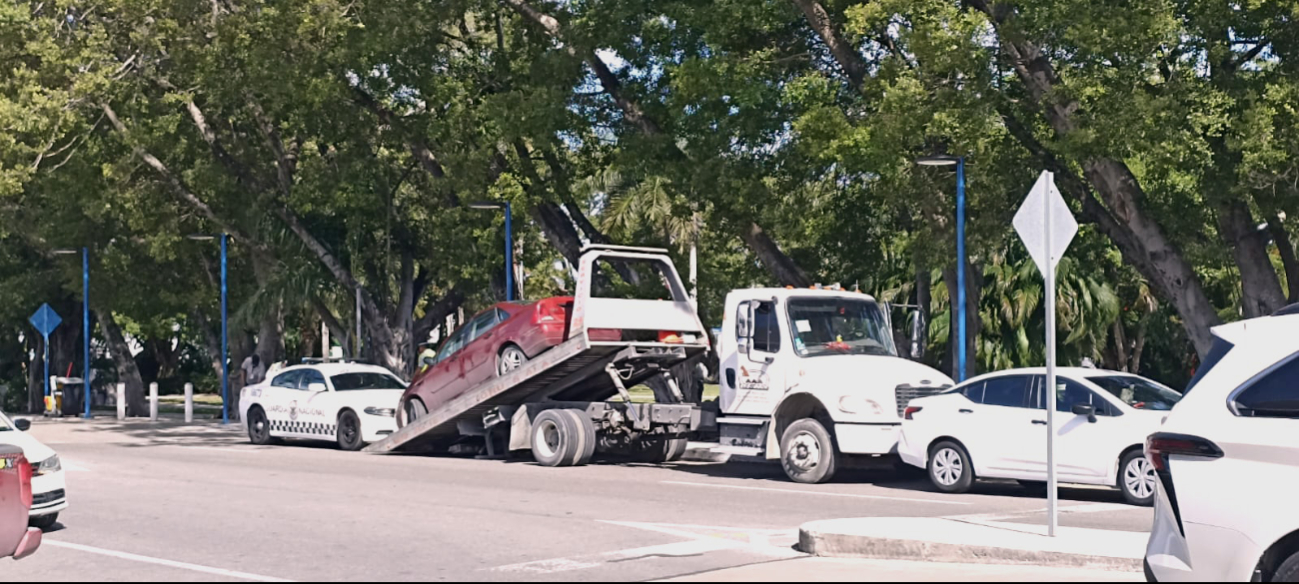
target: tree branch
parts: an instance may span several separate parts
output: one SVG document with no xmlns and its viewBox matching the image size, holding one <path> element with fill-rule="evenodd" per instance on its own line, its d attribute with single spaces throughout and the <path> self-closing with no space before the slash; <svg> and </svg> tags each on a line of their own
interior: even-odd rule
<svg viewBox="0 0 1299 584">
<path fill-rule="evenodd" d="M 836 61 L 844 71 L 854 88 L 860 90 L 864 82 L 867 69 L 866 65 L 854 48 L 844 37 L 840 29 L 830 18 L 823 6 L 816 0 L 791 0 L 795 5 L 803 12 L 809 24 L 820 37 L 830 50 Z"/>
</svg>

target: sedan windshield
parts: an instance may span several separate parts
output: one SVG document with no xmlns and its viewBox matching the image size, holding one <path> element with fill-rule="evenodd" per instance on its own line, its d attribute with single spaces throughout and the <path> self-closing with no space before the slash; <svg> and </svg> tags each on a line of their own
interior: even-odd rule
<svg viewBox="0 0 1299 584">
<path fill-rule="evenodd" d="M 390 374 L 366 372 L 368 373 L 350 373 L 337 375 L 330 377 L 336 391 L 384 390 L 389 389 L 406 389 L 405 384 Z"/>
<path fill-rule="evenodd" d="M 1090 381 L 1121 400 L 1135 409 L 1165 411 L 1170 410 L 1182 399 L 1183 395 L 1173 390 L 1138 376 L 1123 375 L 1090 377 Z"/>
<path fill-rule="evenodd" d="M 886 322 L 878 306 L 871 301 L 839 298 L 790 298 L 788 308 L 796 352 L 801 356 L 812 356 L 842 354 L 858 354 L 896 356 L 896 348 Z"/>
</svg>

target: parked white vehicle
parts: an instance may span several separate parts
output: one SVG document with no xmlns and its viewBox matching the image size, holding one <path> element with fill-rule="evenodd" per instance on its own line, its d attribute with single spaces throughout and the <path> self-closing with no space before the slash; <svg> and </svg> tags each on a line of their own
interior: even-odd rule
<svg viewBox="0 0 1299 584">
<path fill-rule="evenodd" d="M 29 525 L 45 530 L 49 529 L 56 523 L 60 513 L 68 508 L 66 493 L 66 480 L 60 459 L 56 452 L 27 432 L 30 427 L 30 421 L 25 419 L 12 420 L 0 412 L 0 443 L 20 447 L 32 467 L 32 503 L 29 515 Z"/>
<path fill-rule="evenodd" d="M 1214 329 L 1215 344 L 1187 391 L 1186 398 L 1177 406 L 1161 430 L 1147 443 L 1147 455 L 1155 466 L 1159 482 L 1154 523 L 1146 555 L 1146 574 L 1150 581 L 1299 582 L 1299 507 L 1296 496 L 1299 479 L 1299 304 L 1275 316 L 1234 323 Z"/>
<path fill-rule="evenodd" d="M 1045 406 L 1045 369 L 1020 369 L 980 376 L 940 395 L 913 400 L 905 410 L 899 452 L 906 463 L 926 469 L 938 490 L 951 493 L 968 492 L 976 478 L 1016 479 L 1030 484 L 1047 481 L 1047 426 Z M 1140 376 L 1103 370 L 1063 368 L 1057 372 L 1056 459 L 1058 482 L 1117 487 L 1131 504 L 1151 505 L 1156 487 L 1156 476 L 1142 452 L 1146 438 L 1156 431 L 1182 394 Z"/>
<path fill-rule="evenodd" d="M 379 441 L 397 430 L 395 415 L 398 402 L 407 385 L 384 368 L 356 363 L 343 362 L 313 364 L 290 367 L 280 371 L 260 384 L 245 387 L 241 392 L 240 409 L 251 442 L 260 445 L 270 444 L 282 438 L 334 441 L 344 450 L 359 450 L 367 444 Z"/>
</svg>

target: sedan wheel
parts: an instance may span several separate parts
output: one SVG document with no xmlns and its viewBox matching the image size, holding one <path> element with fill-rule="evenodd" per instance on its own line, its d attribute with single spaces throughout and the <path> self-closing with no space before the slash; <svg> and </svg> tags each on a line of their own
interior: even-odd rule
<svg viewBox="0 0 1299 584">
<path fill-rule="evenodd" d="M 964 493 L 969 491 L 974 481 L 974 470 L 967 452 L 960 444 L 950 441 L 937 443 L 930 451 L 928 470 L 931 481 L 938 490 L 947 493 Z"/>
<path fill-rule="evenodd" d="M 1130 503 L 1135 505 L 1148 506 L 1152 504 L 1156 490 L 1158 480 L 1153 467 L 1141 451 L 1134 451 L 1125 456 L 1121 461 L 1120 488 L 1126 500 Z"/>
<path fill-rule="evenodd" d="M 515 370 L 523 366 L 529 360 L 522 350 L 512 345 L 505 348 L 501 353 L 499 358 L 497 371 L 498 377 L 502 377 Z"/>
</svg>

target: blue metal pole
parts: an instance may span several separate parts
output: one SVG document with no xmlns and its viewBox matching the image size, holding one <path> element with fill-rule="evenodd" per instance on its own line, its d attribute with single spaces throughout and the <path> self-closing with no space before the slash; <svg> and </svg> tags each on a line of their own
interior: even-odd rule
<svg viewBox="0 0 1299 584">
<path fill-rule="evenodd" d="M 88 248 L 83 248 L 82 252 L 83 258 L 83 379 L 84 387 L 83 391 L 84 413 L 84 419 L 92 419 L 91 406 L 90 351 L 90 342 L 92 331 L 90 327 L 89 310 L 89 288 L 90 278 L 88 258 Z"/>
<path fill-rule="evenodd" d="M 512 301 L 515 299 L 514 276 L 513 244 L 512 229 L 512 218 L 511 205 L 508 201 L 504 203 L 505 217 L 505 232 L 506 248 L 505 252 L 506 264 L 506 301 Z"/>
<path fill-rule="evenodd" d="M 49 401 L 49 397 L 51 396 L 49 382 L 49 346 L 48 348 L 49 339 L 49 335 L 43 335 L 44 343 L 44 375 L 43 379 L 44 383 L 44 388 L 46 400 L 45 409 L 46 413 L 50 413 L 51 409 Z"/>
<path fill-rule="evenodd" d="M 223 420 L 223 425 L 229 424 L 229 365 L 228 342 L 228 275 L 227 262 L 228 234 L 222 233 L 220 245 L 221 253 L 221 302 L 222 356 L 222 390 L 223 404 L 222 408 Z"/>
<path fill-rule="evenodd" d="M 966 196 L 965 173 L 965 160 L 963 156 L 958 160 L 957 171 L 957 253 L 958 319 L 957 335 L 958 339 L 958 382 L 964 382 L 967 377 L 967 325 L 968 321 L 967 312 L 968 307 L 967 303 L 966 270 L 967 261 L 966 244 Z"/>
</svg>

